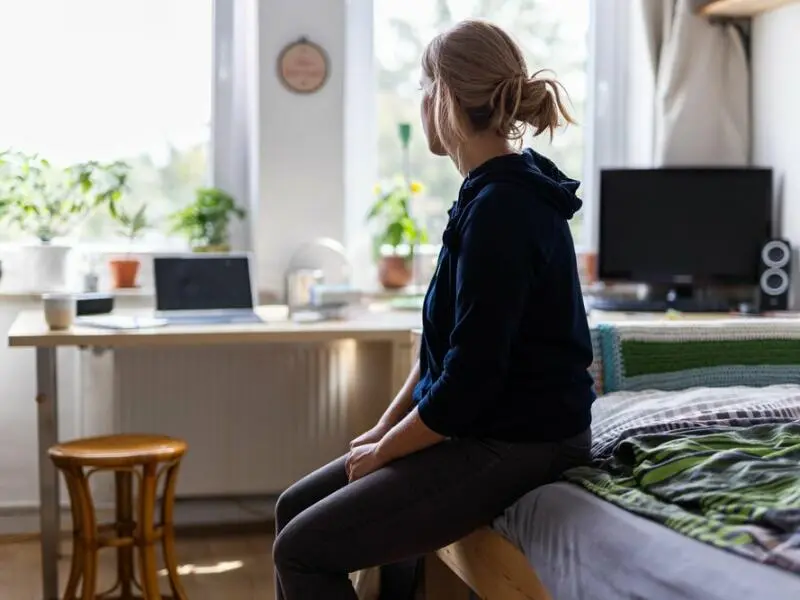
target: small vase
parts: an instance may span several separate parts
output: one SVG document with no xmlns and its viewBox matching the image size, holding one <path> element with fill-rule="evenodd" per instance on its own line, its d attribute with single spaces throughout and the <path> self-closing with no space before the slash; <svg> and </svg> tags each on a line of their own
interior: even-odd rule
<svg viewBox="0 0 800 600">
<path fill-rule="evenodd" d="M 411 265 L 411 258 L 400 256 L 385 256 L 380 258 L 378 265 L 378 275 L 381 285 L 388 290 L 397 290 L 406 287 L 411 281 L 413 275 Z"/>
<path fill-rule="evenodd" d="M 24 252 L 26 257 L 25 261 L 26 269 L 30 276 L 29 289 L 36 291 L 57 291 L 62 289 L 66 286 L 69 254 L 72 248 L 68 246 L 49 243 L 35 243 L 25 247 Z"/>
<path fill-rule="evenodd" d="M 137 287 L 136 282 L 140 264 L 139 260 L 133 259 L 119 259 L 110 261 L 110 266 L 112 285 L 115 289 L 127 289 Z"/>
</svg>

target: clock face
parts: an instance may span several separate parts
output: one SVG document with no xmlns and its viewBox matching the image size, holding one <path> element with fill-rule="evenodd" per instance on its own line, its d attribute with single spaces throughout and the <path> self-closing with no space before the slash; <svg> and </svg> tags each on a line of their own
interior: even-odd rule
<svg viewBox="0 0 800 600">
<path fill-rule="evenodd" d="M 282 52 L 278 61 L 278 68 L 279 76 L 284 86 L 292 92 L 303 94 L 313 93 L 322 88 L 328 78 L 328 59 L 321 47 L 308 41 L 301 41 L 290 44 Z"/>
</svg>

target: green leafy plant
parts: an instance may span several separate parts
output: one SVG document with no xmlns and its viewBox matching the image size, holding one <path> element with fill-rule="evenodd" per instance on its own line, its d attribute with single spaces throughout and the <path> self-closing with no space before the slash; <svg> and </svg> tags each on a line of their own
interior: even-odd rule
<svg viewBox="0 0 800 600">
<path fill-rule="evenodd" d="M 25 233 L 35 236 L 43 243 L 48 243 L 56 238 L 65 236 L 101 206 L 106 205 L 113 211 L 126 188 L 130 168 L 126 163 L 119 161 L 105 164 L 93 161 L 72 165 L 65 168 L 56 166 L 38 155 L 9 150 L 0 152 L 0 222 L 12 224 Z"/>
<path fill-rule="evenodd" d="M 197 190 L 195 202 L 169 216 L 173 226 L 171 231 L 184 235 L 194 249 L 203 249 L 228 250 L 230 233 L 229 226 L 232 217 L 244 218 L 246 214 L 245 210 L 237 206 L 232 196 L 217 188 L 202 188 Z"/>
<path fill-rule="evenodd" d="M 417 245 L 427 242 L 427 231 L 411 216 L 410 207 L 413 196 L 423 191 L 422 185 L 418 182 L 407 182 L 405 178 L 400 178 L 387 185 L 375 187 L 376 199 L 367 215 L 367 222 L 377 224 L 377 230 L 373 239 L 375 256 L 376 260 L 380 258 L 384 247 L 389 246 L 395 255 L 399 255 L 399 248 L 408 247 L 408 257 L 412 258 Z"/>
<path fill-rule="evenodd" d="M 132 243 L 141 237 L 144 232 L 152 227 L 147 217 L 146 211 L 147 207 L 146 204 L 142 204 L 136 211 L 127 211 L 124 207 L 118 206 L 110 211 L 112 216 L 119 226 L 117 233 Z"/>
</svg>

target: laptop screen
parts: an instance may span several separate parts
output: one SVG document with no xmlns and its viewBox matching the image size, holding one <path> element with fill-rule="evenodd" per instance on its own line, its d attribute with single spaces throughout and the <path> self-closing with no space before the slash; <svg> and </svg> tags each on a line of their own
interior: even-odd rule
<svg viewBox="0 0 800 600">
<path fill-rule="evenodd" d="M 156 307 L 158 311 L 223 310 L 230 309 L 253 309 L 253 303 L 249 264 L 249 258 L 245 256 L 193 256 L 191 257 L 155 257 L 154 262 L 154 273 L 156 293 Z"/>
</svg>

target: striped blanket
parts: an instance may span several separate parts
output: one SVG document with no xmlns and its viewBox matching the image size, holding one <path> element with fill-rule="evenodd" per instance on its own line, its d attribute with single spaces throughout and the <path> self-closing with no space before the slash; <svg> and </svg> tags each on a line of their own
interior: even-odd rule
<svg viewBox="0 0 800 600">
<path fill-rule="evenodd" d="M 661 523 L 682 534 L 758 561 L 800 574 L 800 421 L 782 424 L 766 424 L 743 428 L 708 428 L 657 434 L 645 434 L 626 439 L 617 448 L 607 470 L 581 468 L 568 471 L 567 478 L 599 496 L 629 511 Z"/>
<path fill-rule="evenodd" d="M 778 385 L 765 387 L 694 388 L 678 392 L 617 392 L 598 399 L 594 409 L 593 441 L 594 466 L 570 470 L 564 478 L 629 511 L 661 523 L 685 535 L 744 556 L 800 574 L 800 398 L 800 385 Z"/>
</svg>

